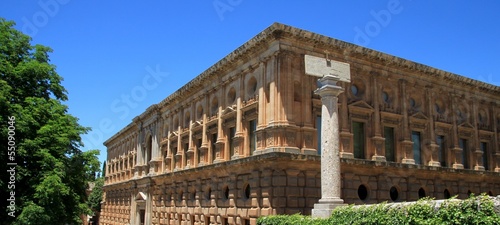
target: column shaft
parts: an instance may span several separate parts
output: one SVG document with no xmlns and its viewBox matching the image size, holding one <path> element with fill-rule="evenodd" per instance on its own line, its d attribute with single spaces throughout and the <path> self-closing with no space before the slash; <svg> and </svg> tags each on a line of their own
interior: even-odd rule
<svg viewBox="0 0 500 225">
<path fill-rule="evenodd" d="M 340 157 L 339 127 L 338 114 L 338 95 L 343 92 L 342 88 L 336 84 L 339 79 L 339 76 L 327 75 L 320 79 L 321 87 L 315 91 L 315 92 L 321 96 L 322 105 L 321 152 L 321 198 L 318 204 L 315 204 L 312 213 L 312 217 L 329 217 L 333 209 L 338 206 L 343 205 L 344 201 L 340 198 L 341 194 L 341 180 Z"/>
</svg>

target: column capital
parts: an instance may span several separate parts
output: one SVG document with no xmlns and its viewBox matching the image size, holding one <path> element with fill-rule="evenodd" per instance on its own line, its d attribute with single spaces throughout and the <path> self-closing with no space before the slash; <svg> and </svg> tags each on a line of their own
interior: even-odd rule
<svg viewBox="0 0 500 225">
<path fill-rule="evenodd" d="M 322 97 L 333 96 L 337 96 L 345 90 L 341 87 L 336 84 L 340 80 L 339 76 L 333 75 L 326 75 L 317 81 L 320 81 L 321 87 L 314 91 L 314 92 Z"/>
</svg>

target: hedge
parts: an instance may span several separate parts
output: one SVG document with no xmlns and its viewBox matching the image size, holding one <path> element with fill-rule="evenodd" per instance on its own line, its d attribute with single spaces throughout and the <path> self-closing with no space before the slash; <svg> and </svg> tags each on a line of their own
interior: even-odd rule
<svg viewBox="0 0 500 225">
<path fill-rule="evenodd" d="M 472 196 L 465 200 L 449 199 L 439 204 L 429 198 L 423 198 L 414 203 L 382 203 L 374 205 L 364 206 L 356 206 L 352 205 L 344 207 L 339 207 L 334 210 L 331 217 L 326 219 L 311 218 L 311 217 L 298 214 L 290 215 L 281 215 L 262 217 L 257 220 L 257 224 L 262 225 L 321 225 L 325 224 L 340 225 L 344 224 L 357 225 L 366 225 L 375 224 L 379 225 L 390 224 L 426 225 L 443 224 L 454 224 L 458 225 L 467 224 L 481 224 L 485 225 L 494 224 L 500 225 L 500 216 L 495 211 L 495 205 L 492 198 L 484 194 L 477 196 Z"/>
</svg>

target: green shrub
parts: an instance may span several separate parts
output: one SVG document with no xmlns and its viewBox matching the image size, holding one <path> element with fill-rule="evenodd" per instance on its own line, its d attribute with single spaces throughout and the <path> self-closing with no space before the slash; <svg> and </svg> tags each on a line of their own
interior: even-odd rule
<svg viewBox="0 0 500 225">
<path fill-rule="evenodd" d="M 315 225 L 328 224 L 326 219 L 314 219 L 309 216 L 306 216 L 298 214 L 293 214 L 295 215 L 278 215 L 274 216 L 262 217 L 258 219 L 257 224 L 266 225 Z"/>
<path fill-rule="evenodd" d="M 478 196 L 472 196 L 466 200 L 460 201 L 453 199 L 444 201 L 439 207 L 429 198 L 421 199 L 415 203 L 410 203 L 392 204 L 384 203 L 368 206 L 356 206 L 352 205 L 344 207 L 339 207 L 334 210 L 331 217 L 327 219 L 314 219 L 309 216 L 305 216 L 297 214 L 291 215 L 282 215 L 263 217 L 258 219 L 257 224 L 262 225 L 320 225 L 324 224 L 341 225 L 345 224 L 354 225 L 390 225 L 394 224 L 421 225 L 448 224 L 455 224 L 459 225 L 466 224 L 500 225 L 500 216 L 494 212 L 494 201 L 485 194 Z"/>
</svg>

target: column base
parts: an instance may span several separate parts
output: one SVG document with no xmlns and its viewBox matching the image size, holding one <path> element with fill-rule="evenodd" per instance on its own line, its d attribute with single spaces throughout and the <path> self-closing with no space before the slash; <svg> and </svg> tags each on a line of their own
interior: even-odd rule
<svg viewBox="0 0 500 225">
<path fill-rule="evenodd" d="M 318 155 L 317 151 L 316 149 L 304 148 L 302 150 L 303 154 L 308 155 Z"/>
<path fill-rule="evenodd" d="M 320 202 L 316 204 L 314 204 L 314 208 L 312 209 L 311 216 L 314 218 L 329 218 L 331 215 L 334 209 L 341 206 L 347 206 L 342 199 L 338 199 L 337 201 L 321 202 L 320 198 Z"/>
<path fill-rule="evenodd" d="M 479 171 L 485 171 L 485 170 L 484 166 L 476 166 L 475 165 L 474 170 Z"/>
<path fill-rule="evenodd" d="M 454 163 L 452 166 L 453 169 L 464 169 L 464 168 L 463 164 Z"/>
<path fill-rule="evenodd" d="M 415 164 L 415 160 L 413 159 L 402 159 L 402 163 L 405 164 Z"/>
<path fill-rule="evenodd" d="M 372 156 L 372 161 L 382 162 L 386 162 L 386 157 L 384 156 L 379 155 L 376 155 Z"/>
<path fill-rule="evenodd" d="M 285 147 L 284 150 L 284 152 L 289 153 L 300 154 L 301 152 L 299 148 L 295 147 Z"/>
<path fill-rule="evenodd" d="M 217 159 L 213 161 L 214 165 L 216 163 L 220 163 L 225 161 L 227 160 L 221 159 Z"/>
<path fill-rule="evenodd" d="M 441 167 L 440 162 L 435 161 L 431 161 L 427 164 L 430 166 L 436 167 L 440 167 L 440 165 Z"/>
<path fill-rule="evenodd" d="M 347 152 L 340 152 L 340 157 L 342 158 L 353 159 L 354 157 L 353 153 Z"/>
</svg>

